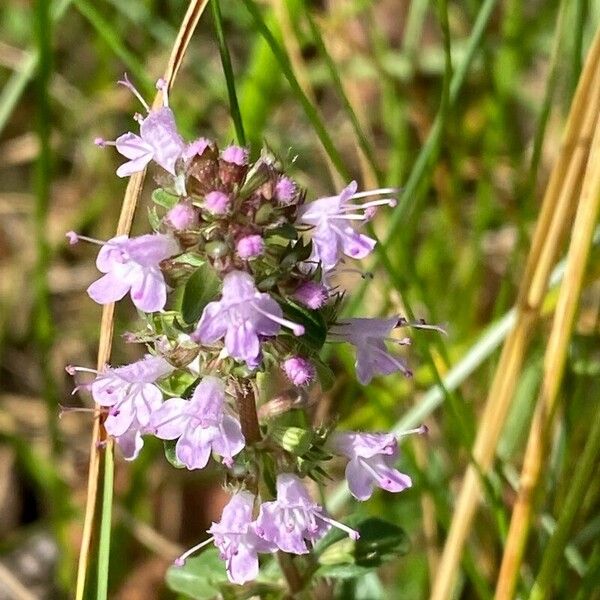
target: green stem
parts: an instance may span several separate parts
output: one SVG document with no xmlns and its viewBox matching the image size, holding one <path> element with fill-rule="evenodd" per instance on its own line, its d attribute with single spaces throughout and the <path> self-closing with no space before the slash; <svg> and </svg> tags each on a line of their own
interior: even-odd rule
<svg viewBox="0 0 600 600">
<path fill-rule="evenodd" d="M 235 129 L 238 143 L 244 147 L 246 144 L 246 138 L 235 86 L 235 78 L 232 66 L 231 59 L 224 32 L 219 0 L 211 0 L 211 6 L 222 65 L 227 87 L 231 114 Z"/>
<path fill-rule="evenodd" d="M 541 567 L 528 600 L 540 600 L 551 597 L 552 586 L 556 579 L 556 569 L 563 556 L 564 549 L 568 541 L 571 528 L 588 489 L 592 477 L 597 464 L 598 455 L 600 451 L 600 419 L 596 418 L 593 425 L 582 454 L 577 463 L 577 469 L 574 475 L 570 489 L 558 520 L 556 528 L 545 550 Z"/>
<path fill-rule="evenodd" d="M 109 564 L 110 556 L 111 528 L 113 501 L 114 461 L 113 446 L 109 442 L 104 453 L 104 469 L 103 484 L 102 503 L 100 519 L 98 554 L 98 571 L 97 592 L 96 596 L 97 600 L 106 600 L 108 596 Z"/>
</svg>

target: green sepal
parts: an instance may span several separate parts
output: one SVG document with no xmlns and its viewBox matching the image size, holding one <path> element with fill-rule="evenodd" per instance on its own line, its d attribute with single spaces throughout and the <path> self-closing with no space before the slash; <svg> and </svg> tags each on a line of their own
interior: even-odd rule
<svg viewBox="0 0 600 600">
<path fill-rule="evenodd" d="M 270 432 L 271 438 L 286 451 L 297 456 L 302 456 L 308 452 L 311 447 L 313 439 L 312 432 L 300 427 L 278 426 L 274 426 Z"/>
<path fill-rule="evenodd" d="M 168 210 L 172 208 L 176 205 L 179 200 L 178 196 L 170 193 L 162 188 L 158 188 L 153 191 L 152 196 L 152 201 L 156 204 L 165 208 Z"/>
</svg>

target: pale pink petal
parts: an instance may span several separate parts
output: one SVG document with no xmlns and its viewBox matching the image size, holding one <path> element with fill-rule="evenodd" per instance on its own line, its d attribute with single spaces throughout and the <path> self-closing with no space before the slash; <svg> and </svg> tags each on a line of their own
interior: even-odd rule
<svg viewBox="0 0 600 600">
<path fill-rule="evenodd" d="M 189 406 L 189 402 L 181 398 L 170 398 L 163 403 L 157 410 L 153 412 L 148 425 L 148 429 L 154 432 L 154 435 L 160 439 L 169 440 L 175 439 L 181 436 L 185 430 L 189 422 L 189 415 L 185 413 Z"/>
<path fill-rule="evenodd" d="M 157 268 L 140 268 L 132 279 L 131 288 L 131 297 L 134 304 L 139 310 L 149 313 L 158 311 L 163 309 L 166 303 L 167 293 L 166 284 L 161 271 Z"/>
<path fill-rule="evenodd" d="M 94 282 L 88 287 L 87 292 L 91 299 L 100 304 L 105 304 L 118 301 L 126 295 L 131 286 L 129 282 L 123 280 L 113 273 L 109 272 L 99 279 Z"/>
</svg>

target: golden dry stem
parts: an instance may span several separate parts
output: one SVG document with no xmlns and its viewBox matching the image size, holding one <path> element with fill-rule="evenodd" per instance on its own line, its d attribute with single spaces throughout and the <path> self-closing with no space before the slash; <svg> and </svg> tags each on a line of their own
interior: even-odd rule
<svg viewBox="0 0 600 600">
<path fill-rule="evenodd" d="M 491 467 L 533 330 L 539 319 L 542 301 L 548 285 L 549 273 L 558 256 L 563 238 L 568 230 L 578 200 L 580 186 L 600 105 L 600 29 L 596 34 L 585 63 L 567 121 L 563 143 L 546 189 L 515 307 L 517 314 L 515 325 L 506 339 L 478 428 L 473 450 L 473 464 L 469 464 L 457 501 L 454 514 L 431 595 L 431 600 L 445 600 L 451 597 L 464 546 L 467 539 L 476 510 L 481 498 L 480 473 L 485 475 Z"/>
<path fill-rule="evenodd" d="M 516 503 L 514 507 L 495 594 L 496 600 L 507 600 L 513 597 L 530 527 L 536 488 L 539 481 L 547 449 L 548 436 L 555 411 L 577 309 L 600 206 L 600 120 L 596 114 L 596 125 L 583 182 L 569 248 L 564 278 L 560 288 L 552 326 L 544 358 L 543 380 L 529 434 Z M 600 89 L 600 69 L 598 69 L 598 86 Z"/>
<path fill-rule="evenodd" d="M 90 451 L 86 505 L 81 545 L 79 557 L 75 598 L 81 600 L 84 596 L 97 504 L 101 463 L 105 454 L 113 452 L 113 445 L 104 428 L 102 415 L 98 409 L 94 422 Z M 209 0 L 191 0 L 174 43 L 163 78 L 171 88 L 181 65 L 191 38 L 199 20 Z M 115 235 L 123 235 L 129 233 L 138 201 L 142 191 L 146 170 L 131 176 L 127 186 Z M 97 365 L 101 370 L 110 360 L 114 326 L 114 302 L 103 307 L 100 331 Z M 152 105 L 157 108 L 162 105 L 162 92 L 158 91 Z M 102 447 L 99 443 L 105 441 L 106 445 Z"/>
</svg>

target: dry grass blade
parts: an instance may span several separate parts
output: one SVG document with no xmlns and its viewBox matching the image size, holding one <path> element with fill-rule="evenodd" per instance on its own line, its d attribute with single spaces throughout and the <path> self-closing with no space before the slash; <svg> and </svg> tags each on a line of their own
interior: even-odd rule
<svg viewBox="0 0 600 600">
<path fill-rule="evenodd" d="M 595 226 L 600 208 L 600 120 L 598 118 L 588 160 L 575 221 L 573 226 L 564 279 L 560 289 L 551 331 L 546 349 L 542 384 L 528 439 L 517 500 L 513 512 L 496 591 L 496 598 L 500 600 L 512 598 L 530 527 L 535 492 L 540 476 L 547 446 L 547 437 L 555 410 L 581 290 Z"/>
<path fill-rule="evenodd" d="M 108 453 L 113 451 L 112 443 L 109 439 L 103 451 L 98 444 L 107 438 L 102 422 L 102 416 L 99 412 L 94 421 L 90 453 L 86 506 L 77 577 L 76 600 L 83 598 L 87 573 L 98 491 L 98 483 L 102 453 Z M 163 77 L 171 88 L 184 58 L 187 48 L 200 17 L 208 4 L 208 0 L 191 0 L 181 25 Z M 145 171 L 134 174 L 129 180 L 125 194 L 117 227 L 116 236 L 129 233 L 137 204 L 142 191 L 145 175 Z M 112 344 L 114 324 L 114 303 L 103 306 L 97 364 L 99 369 L 109 362 Z M 152 106 L 160 106 L 162 102 L 162 92 L 158 91 Z"/>
<path fill-rule="evenodd" d="M 572 105 L 567 122 L 562 146 L 547 187 L 521 284 L 516 305 L 517 316 L 515 326 L 506 339 L 488 396 L 473 449 L 474 464 L 468 467 L 458 498 L 454 514 L 431 595 L 432 600 L 443 600 L 450 598 L 463 550 L 480 497 L 480 472 L 486 473 L 491 466 L 533 329 L 538 320 L 543 297 L 548 284 L 549 273 L 560 249 L 560 245 L 569 226 L 578 195 L 582 172 L 586 162 L 595 121 L 600 105 L 600 31 L 593 41 Z"/>
</svg>

